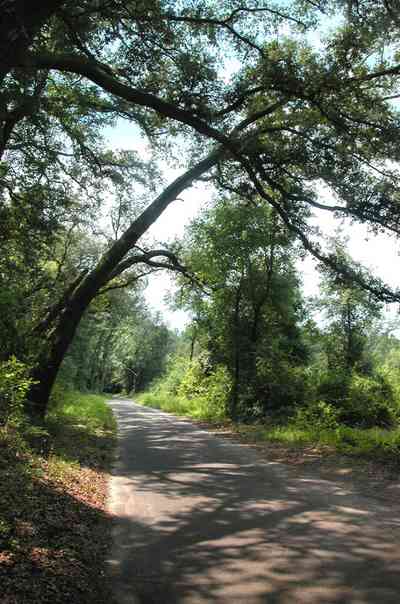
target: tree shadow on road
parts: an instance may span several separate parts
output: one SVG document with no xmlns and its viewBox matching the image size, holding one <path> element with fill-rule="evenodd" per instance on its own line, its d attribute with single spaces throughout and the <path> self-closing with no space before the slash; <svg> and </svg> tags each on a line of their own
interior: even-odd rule
<svg viewBox="0 0 400 604">
<path fill-rule="evenodd" d="M 142 603 L 217 602 L 235 602 L 281 604 L 302 602 L 313 603 L 398 603 L 400 588 L 400 562 L 399 557 L 400 529 L 399 510 L 390 510 L 382 503 L 367 500 L 357 494 L 350 484 L 341 484 L 310 475 L 299 475 L 283 464 L 267 464 L 259 458 L 252 448 L 212 437 L 190 424 L 144 408 L 139 411 L 115 404 L 120 417 L 119 425 L 122 442 L 120 461 L 115 470 L 115 479 L 122 488 L 134 489 L 139 500 L 148 493 L 147 505 L 155 510 L 120 508 L 114 532 L 115 546 L 111 562 L 116 589 L 121 600 Z"/>
</svg>

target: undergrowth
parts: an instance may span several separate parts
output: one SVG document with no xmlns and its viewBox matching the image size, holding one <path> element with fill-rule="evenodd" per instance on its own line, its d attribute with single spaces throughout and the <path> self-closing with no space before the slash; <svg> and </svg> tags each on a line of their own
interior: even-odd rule
<svg viewBox="0 0 400 604">
<path fill-rule="evenodd" d="M 160 392 L 145 392 L 135 396 L 135 401 L 145 406 L 159 409 L 164 411 L 197 419 L 202 419 L 212 421 L 220 421 L 223 417 L 221 413 L 216 414 L 209 405 L 204 404 L 203 399 L 197 398 L 184 398 L 186 397 Z"/>
</svg>

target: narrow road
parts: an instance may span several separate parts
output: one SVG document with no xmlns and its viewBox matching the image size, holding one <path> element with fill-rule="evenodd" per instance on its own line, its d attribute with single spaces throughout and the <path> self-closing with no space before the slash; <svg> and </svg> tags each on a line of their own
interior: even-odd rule
<svg viewBox="0 0 400 604">
<path fill-rule="evenodd" d="M 201 603 L 290 604 L 400 604 L 400 509 L 357 493 L 352 485 L 324 479 L 306 472 L 302 475 L 285 464 L 266 462 L 253 448 L 216 437 L 181 419 L 122 400 L 110 402 L 117 418 L 119 429 L 119 452 L 111 485 L 110 508 L 115 517 L 113 550 L 109 561 L 117 604 L 197 604 Z"/>
</svg>

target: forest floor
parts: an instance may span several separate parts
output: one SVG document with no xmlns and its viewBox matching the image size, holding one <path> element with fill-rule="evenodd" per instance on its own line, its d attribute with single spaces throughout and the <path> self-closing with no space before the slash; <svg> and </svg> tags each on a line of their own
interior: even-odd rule
<svg viewBox="0 0 400 604">
<path fill-rule="evenodd" d="M 104 396 L 69 395 L 69 400 L 49 416 L 45 431 L 30 429 L 21 437 L 21 431 L 2 428 L 0 433 L 0 601 L 4 604 L 36 604 L 40 603 L 75 604 L 103 603 L 110 600 L 104 569 L 104 561 L 110 546 L 111 520 L 105 509 L 109 471 L 114 449 L 115 429 L 114 421 L 104 402 Z M 84 412 L 79 411 L 79 403 L 83 403 L 81 408 Z"/>
</svg>

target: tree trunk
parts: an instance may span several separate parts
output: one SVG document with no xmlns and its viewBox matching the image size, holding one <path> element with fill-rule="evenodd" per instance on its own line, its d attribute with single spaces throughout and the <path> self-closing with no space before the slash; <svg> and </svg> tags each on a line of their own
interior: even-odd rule
<svg viewBox="0 0 400 604">
<path fill-rule="evenodd" d="M 109 356 L 111 342 L 113 337 L 113 329 L 109 329 L 111 330 L 106 334 L 105 339 L 102 343 L 102 350 L 99 362 L 97 366 L 98 372 L 96 384 L 96 390 L 100 392 L 104 392 L 105 380 Z"/>
<path fill-rule="evenodd" d="M 147 230 L 153 224 L 176 197 L 192 184 L 192 182 L 216 164 L 223 152 L 220 148 L 208 156 L 170 184 L 140 215 L 102 257 L 95 268 L 78 283 L 75 291 L 71 293 L 57 319 L 56 324 L 47 339 L 48 345 L 33 371 L 32 376 L 37 383 L 31 388 L 29 395 L 30 404 L 28 410 L 31 416 L 35 418 L 43 419 L 46 413 L 50 394 L 62 362 L 75 334 L 84 313 L 104 285 L 113 278 L 116 268 L 125 256 Z"/>
<path fill-rule="evenodd" d="M 190 344 L 190 354 L 189 358 L 190 362 L 192 362 L 194 357 L 194 350 L 196 339 L 196 334 L 192 334 Z"/>
<path fill-rule="evenodd" d="M 235 301 L 235 306 L 233 319 L 234 345 L 234 368 L 233 381 L 230 404 L 230 418 L 235 421 L 237 418 L 237 413 L 239 401 L 240 379 L 241 362 L 240 353 L 240 306 L 242 294 L 242 277 L 236 292 Z"/>
<path fill-rule="evenodd" d="M 275 268 L 275 249 L 276 245 L 275 241 L 276 217 L 274 212 L 272 227 L 273 225 L 272 239 L 270 243 L 269 256 L 266 261 L 267 265 L 266 275 L 267 277 L 264 291 L 261 296 L 257 299 L 253 287 L 252 290 L 252 297 L 253 319 L 250 332 L 249 343 L 250 364 L 249 381 L 258 388 L 257 379 L 257 354 L 260 331 L 260 323 L 263 311 L 270 298 L 272 284 L 272 280 Z"/>
<path fill-rule="evenodd" d="M 36 383 L 32 387 L 29 393 L 29 397 L 28 411 L 32 418 L 40 421 L 44 419 L 46 413 L 50 395 L 61 364 L 76 332 L 78 326 L 86 309 L 89 305 L 91 300 L 89 300 L 86 305 L 82 304 L 81 305 L 73 304 L 68 307 L 60 318 L 58 325 L 49 339 L 48 345 L 33 371 L 32 376 Z"/>
<path fill-rule="evenodd" d="M 351 310 L 349 302 L 347 302 L 346 307 L 346 367 L 348 372 L 351 372 L 355 364 L 353 340 L 353 329 L 351 317 Z"/>
</svg>

